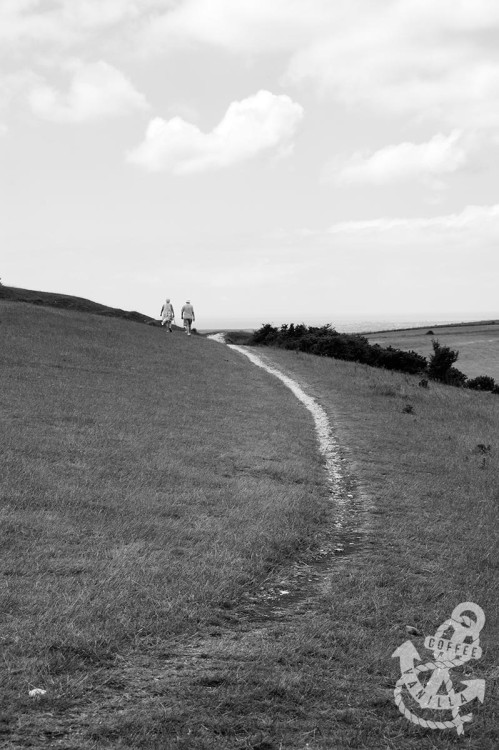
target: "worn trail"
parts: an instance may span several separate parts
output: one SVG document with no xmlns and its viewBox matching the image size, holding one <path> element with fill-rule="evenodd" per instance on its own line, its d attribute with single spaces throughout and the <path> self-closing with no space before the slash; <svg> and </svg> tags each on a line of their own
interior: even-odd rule
<svg viewBox="0 0 499 750">
<path fill-rule="evenodd" d="M 263 369 L 283 382 L 310 412 L 314 420 L 319 449 L 324 458 L 326 475 L 329 485 L 330 506 L 329 511 L 330 522 L 323 535 L 319 548 L 284 571 L 277 581 L 267 581 L 251 599 L 256 610 L 253 614 L 263 613 L 258 605 L 266 602 L 265 611 L 269 617 L 274 618 L 284 614 L 291 606 L 311 600 L 321 588 L 317 585 L 326 581 L 337 557 L 356 553 L 362 550 L 368 523 L 368 502 L 357 483 L 349 473 L 341 448 L 334 434 L 328 415 L 324 409 L 314 398 L 307 394 L 300 384 L 277 368 L 266 355 L 258 354 L 246 347 L 226 344 L 230 348 L 245 356 L 255 365 Z M 208 337 L 225 345 L 223 333 Z"/>
</svg>

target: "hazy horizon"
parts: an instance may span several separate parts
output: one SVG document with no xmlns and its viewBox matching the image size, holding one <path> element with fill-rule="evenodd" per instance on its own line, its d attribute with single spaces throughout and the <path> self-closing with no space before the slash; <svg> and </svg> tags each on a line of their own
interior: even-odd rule
<svg viewBox="0 0 499 750">
<path fill-rule="evenodd" d="M 499 312 L 472 312 L 452 312 L 445 314 L 417 313 L 400 316 L 387 314 L 383 315 L 353 315 L 347 316 L 339 314 L 330 316 L 328 319 L 312 315 L 294 316 L 276 315 L 263 318 L 257 322 L 250 318 L 214 319 L 212 325 L 200 325 L 200 330 L 221 330 L 229 328 L 244 330 L 255 330 L 265 323 L 269 323 L 275 326 L 292 323 L 304 323 L 311 326 L 320 326 L 329 323 L 340 332 L 355 332 L 383 330 L 390 328 L 399 328 L 463 323 L 469 323 L 499 319 Z"/>
<path fill-rule="evenodd" d="M 228 315 L 224 317 L 213 316 L 209 311 L 198 308 L 197 318 L 199 330 L 204 331 L 231 329 L 254 330 L 267 323 L 277 326 L 292 323 L 304 323 L 311 326 L 319 326 L 330 324 L 340 332 L 353 332 L 372 331 L 396 328 L 438 325 L 449 323 L 475 322 L 499 319 L 499 308 L 495 310 L 412 312 L 401 314 L 394 312 L 370 312 L 354 313 L 338 312 L 320 316 L 311 311 L 299 313 L 295 311 L 288 314 L 276 311 L 254 315 Z M 142 309 L 132 308 L 125 304 L 121 309 L 138 312 L 160 320 L 159 309 L 151 314 Z M 69 294 L 67 291 L 53 288 L 41 289 L 37 287 L 31 291 L 64 295 Z M 178 303 L 172 298 L 176 316 L 176 323 L 181 324 L 180 313 L 183 301 Z M 92 298 L 85 298 L 93 302 L 113 307 L 109 300 Z M 13 288 L 27 289 L 26 285 Z M 6 284 L 0 279 L 4 286 L 8 287 L 13 285 Z"/>
</svg>

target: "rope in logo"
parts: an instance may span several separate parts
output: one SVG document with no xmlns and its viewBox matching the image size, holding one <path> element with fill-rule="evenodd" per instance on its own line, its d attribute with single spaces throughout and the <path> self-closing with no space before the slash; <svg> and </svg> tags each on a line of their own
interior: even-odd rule
<svg viewBox="0 0 499 750">
<path fill-rule="evenodd" d="M 464 723 L 472 721 L 472 714 L 460 715 L 459 711 L 464 704 L 475 698 L 483 701 L 485 685 L 483 680 L 462 681 L 468 687 L 456 694 L 448 671 L 472 659 L 479 659 L 482 653 L 479 643 L 479 634 L 485 622 L 484 612 L 479 606 L 471 602 L 466 602 L 459 605 L 454 609 L 450 618 L 440 625 L 434 636 L 430 636 L 425 639 L 425 647 L 433 650 L 434 660 L 415 667 L 414 660 L 420 658 L 412 642 L 408 641 L 396 650 L 393 655 L 401 658 L 402 675 L 397 682 L 394 691 L 395 702 L 400 712 L 413 723 L 425 728 L 436 729 L 456 728 L 458 735 L 464 732 Z M 403 700 L 402 691 L 404 686 L 423 709 L 450 710 L 453 718 L 449 721 L 438 721 L 421 718 L 408 709 Z M 425 686 L 419 681 L 418 674 L 432 671 L 432 675 Z M 444 633 L 452 627 L 453 631 L 451 639 L 444 638 Z M 471 612 L 476 616 L 474 621 L 463 612 Z M 439 692 L 443 685 L 445 689 L 445 695 Z"/>
</svg>

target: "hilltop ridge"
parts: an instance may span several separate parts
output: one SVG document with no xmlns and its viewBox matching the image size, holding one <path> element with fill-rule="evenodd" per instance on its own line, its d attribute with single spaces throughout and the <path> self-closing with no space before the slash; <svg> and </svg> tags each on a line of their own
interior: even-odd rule
<svg viewBox="0 0 499 750">
<path fill-rule="evenodd" d="M 136 311 L 128 311 L 112 307 L 83 298 L 64 294 L 31 290 L 0 285 L 0 299 L 22 302 L 43 306 L 47 306 L 111 317 L 115 317 L 151 325 L 159 325 L 159 321 Z"/>
</svg>

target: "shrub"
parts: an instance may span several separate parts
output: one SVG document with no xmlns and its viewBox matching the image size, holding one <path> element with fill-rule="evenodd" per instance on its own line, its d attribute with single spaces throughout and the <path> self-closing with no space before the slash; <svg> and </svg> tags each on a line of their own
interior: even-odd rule
<svg viewBox="0 0 499 750">
<path fill-rule="evenodd" d="M 320 327 L 308 327 L 303 324 L 286 324 L 277 329 L 269 324 L 265 324 L 253 334 L 249 344 L 278 346 L 287 349 L 296 350 L 321 356 L 330 357 L 413 374 L 426 371 L 426 358 L 412 351 L 408 352 L 395 349 L 391 347 L 384 348 L 378 345 L 371 345 L 365 337 L 355 334 L 342 334 L 337 332 L 331 324 Z"/>
<path fill-rule="evenodd" d="M 433 349 L 433 353 L 430 357 L 428 368 L 428 374 L 430 378 L 444 382 L 446 382 L 446 376 L 448 376 L 453 364 L 457 361 L 459 352 L 450 349 L 449 347 L 441 346 L 437 340 L 432 340 Z"/>
<path fill-rule="evenodd" d="M 404 351 L 396 349 L 390 346 L 385 348 L 375 345 L 371 347 L 371 362 L 366 363 L 386 369 L 416 374 L 420 373 L 426 370 L 427 363 L 425 357 L 412 351 Z"/>
<path fill-rule="evenodd" d="M 496 384 L 493 378 L 489 376 L 484 375 L 473 378 L 467 381 L 467 387 L 474 390 L 495 392 Z"/>
<path fill-rule="evenodd" d="M 321 327 L 307 327 L 304 323 L 296 325 L 292 324 L 282 324 L 279 329 L 269 324 L 264 324 L 245 341 L 249 345 L 269 345 L 348 361 L 352 361 L 384 369 L 426 376 L 418 383 L 422 387 L 428 388 L 428 378 L 456 387 L 468 387 L 475 390 L 490 391 L 499 395 L 499 385 L 490 376 L 480 376 L 469 381 L 466 375 L 452 365 L 458 360 L 459 352 L 442 345 L 436 340 L 432 341 L 433 353 L 428 364 L 425 357 L 413 351 L 398 350 L 390 346 L 382 348 L 379 344 L 370 345 L 366 337 L 356 334 L 339 334 L 330 323 Z"/>
<path fill-rule="evenodd" d="M 254 332 L 252 339 L 252 344 L 261 344 L 268 345 L 273 343 L 276 339 L 278 332 L 277 328 L 273 327 L 269 324 L 263 324 L 261 328 Z"/>
<path fill-rule="evenodd" d="M 457 368 L 451 367 L 447 372 L 441 382 L 445 383 L 445 384 L 457 387 L 462 387 L 466 385 L 467 381 L 467 376 Z"/>
</svg>

